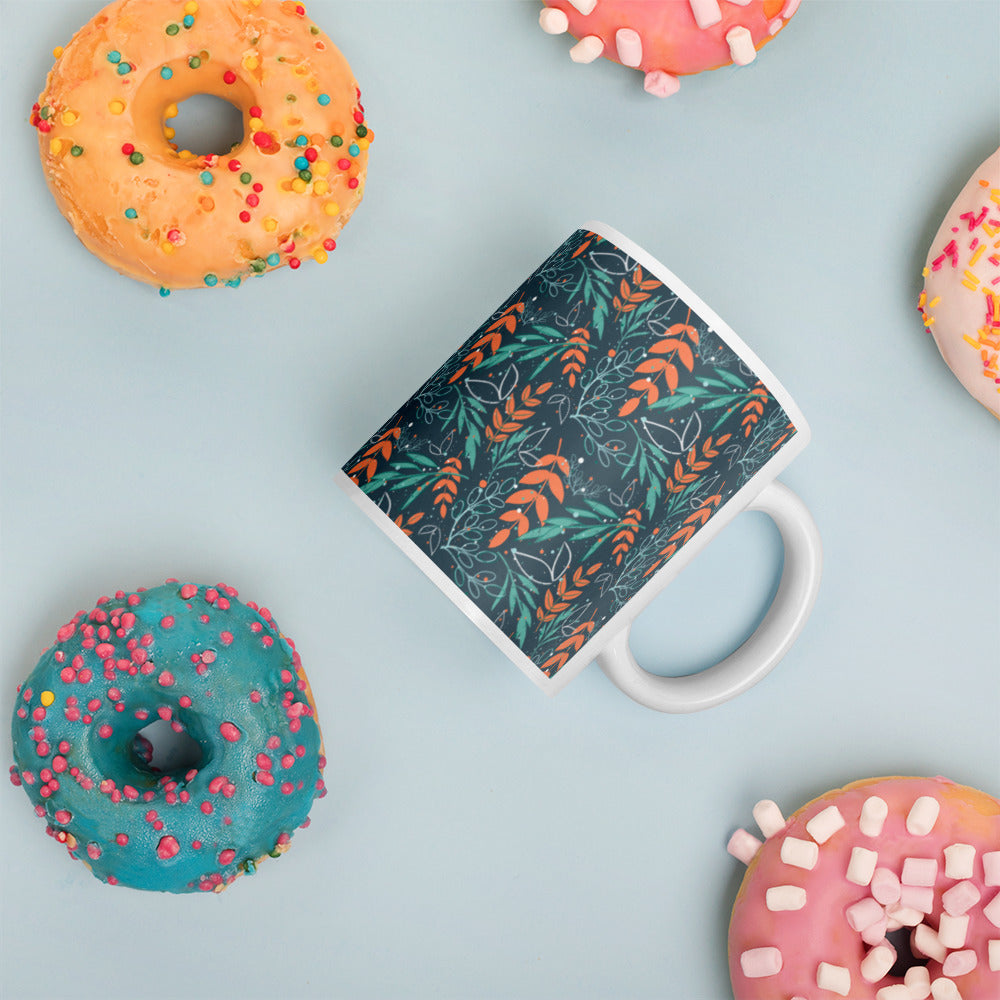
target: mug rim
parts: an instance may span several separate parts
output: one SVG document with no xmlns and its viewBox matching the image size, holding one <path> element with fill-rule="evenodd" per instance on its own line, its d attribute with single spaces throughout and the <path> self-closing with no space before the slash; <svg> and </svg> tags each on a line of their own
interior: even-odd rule
<svg viewBox="0 0 1000 1000">
<path fill-rule="evenodd" d="M 796 433 L 742 485 L 688 542 L 651 576 L 617 613 L 607 620 L 553 676 L 546 675 L 528 655 L 482 611 L 476 603 L 415 543 L 341 467 L 336 472 L 336 482 L 370 520 L 454 603 L 465 616 L 510 660 L 549 697 L 558 693 L 601 653 L 612 637 L 628 627 L 683 569 L 794 460 L 811 441 L 811 430 L 801 410 L 771 370 L 729 325 L 666 266 L 621 232 L 602 222 L 591 221 L 575 228 L 561 243 L 582 229 L 607 239 L 671 289 L 754 371 L 793 423 Z"/>
</svg>

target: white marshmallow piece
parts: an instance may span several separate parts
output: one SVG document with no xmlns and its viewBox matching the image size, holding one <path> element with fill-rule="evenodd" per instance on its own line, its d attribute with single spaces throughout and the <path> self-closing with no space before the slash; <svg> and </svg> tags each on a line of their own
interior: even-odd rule
<svg viewBox="0 0 1000 1000">
<path fill-rule="evenodd" d="M 861 847 L 855 846 L 852 851 L 846 874 L 847 880 L 859 886 L 869 886 L 877 866 L 878 856 L 877 852 Z"/>
<path fill-rule="evenodd" d="M 964 914 L 981 899 L 981 893 L 972 881 L 966 880 L 956 884 L 942 893 L 941 900 L 945 912 L 954 916 L 959 916 Z"/>
<path fill-rule="evenodd" d="M 879 989 L 875 995 L 876 1000 L 911 1000 L 912 995 L 908 987 L 904 984 L 898 983 Z"/>
<path fill-rule="evenodd" d="M 728 31 L 725 36 L 733 63 L 739 66 L 746 66 L 756 58 L 756 52 L 751 33 L 745 26 L 735 26 Z"/>
<path fill-rule="evenodd" d="M 741 968 L 746 978 L 762 978 L 778 974 L 782 967 L 782 956 L 780 950 L 774 947 L 762 947 L 743 951 L 740 956 Z"/>
<path fill-rule="evenodd" d="M 871 882 L 871 888 L 872 896 L 880 903 L 884 905 L 890 905 L 899 901 L 901 888 L 899 878 L 893 870 L 883 867 L 875 869 Z"/>
<path fill-rule="evenodd" d="M 883 945 L 880 944 L 870 950 L 860 964 L 861 976 L 869 983 L 877 983 L 886 976 L 896 961 L 896 950 L 887 944 Z"/>
<path fill-rule="evenodd" d="M 653 96 L 663 98 L 671 96 L 680 89 L 680 81 L 677 77 L 660 70 L 653 70 L 645 74 L 643 87 L 645 91 Z"/>
<path fill-rule="evenodd" d="M 1000 892 L 998 892 L 987 905 L 983 906 L 982 913 L 995 927 L 1000 928 Z"/>
<path fill-rule="evenodd" d="M 949 952 L 943 963 L 942 971 L 945 976 L 952 977 L 960 977 L 973 971 L 978 966 L 978 958 L 974 949 L 963 949 Z"/>
<path fill-rule="evenodd" d="M 806 889 L 791 885 L 781 885 L 768 888 L 765 894 L 766 909 L 773 912 L 803 909 L 806 904 L 807 898 Z"/>
<path fill-rule="evenodd" d="M 569 51 L 570 57 L 575 63 L 586 64 L 593 62 L 603 54 L 604 44 L 600 37 L 593 35 L 588 35 L 578 41 Z"/>
<path fill-rule="evenodd" d="M 810 836 L 819 844 L 823 844 L 839 830 L 846 825 L 844 818 L 836 806 L 830 806 L 816 815 L 806 823 L 806 829 Z"/>
<path fill-rule="evenodd" d="M 818 861 L 819 851 L 818 844 L 790 836 L 786 836 L 782 842 L 780 853 L 781 860 L 787 864 L 807 870 L 812 870 Z"/>
<path fill-rule="evenodd" d="M 639 67 L 642 61 L 642 44 L 640 36 L 633 28 L 623 28 L 616 32 L 615 41 L 618 58 L 622 65 L 633 68 Z"/>
<path fill-rule="evenodd" d="M 973 875 L 973 868 L 976 850 L 973 845 L 958 843 L 954 843 L 944 849 L 945 861 L 945 876 L 952 879 L 970 879 Z M 984 854 L 984 868 L 986 857 Z"/>
<path fill-rule="evenodd" d="M 836 993 L 841 996 L 846 996 L 850 993 L 851 979 L 849 968 L 838 966 L 824 962 L 819 962 L 816 981 L 819 988 Z"/>
<path fill-rule="evenodd" d="M 753 808 L 753 817 L 765 838 L 769 838 L 782 830 L 785 825 L 785 819 L 780 809 L 774 801 L 764 799 L 758 802 Z"/>
<path fill-rule="evenodd" d="M 727 845 L 727 852 L 745 864 L 749 864 L 762 845 L 761 841 L 745 830 L 740 828 L 733 833 Z"/>
<path fill-rule="evenodd" d="M 927 1000 L 931 992 L 930 974 L 926 966 L 916 965 L 908 969 L 904 975 L 904 985 L 909 989 L 912 1000 Z"/>
<path fill-rule="evenodd" d="M 693 16 L 699 28 L 704 29 L 718 23 L 722 18 L 721 9 L 717 0 L 689 0 Z"/>
<path fill-rule="evenodd" d="M 569 0 L 570 4 L 580 13 L 585 16 L 588 16 L 594 9 L 598 0 Z"/>
<path fill-rule="evenodd" d="M 962 1000 L 961 995 L 955 983 L 951 980 L 943 977 L 940 977 L 931 982 L 931 995 L 934 1000 Z"/>
<path fill-rule="evenodd" d="M 966 942 L 970 918 L 968 914 L 958 916 L 942 913 L 939 919 L 938 936 L 942 944 L 949 949 L 962 949 Z"/>
<path fill-rule="evenodd" d="M 564 11 L 557 8 L 544 7 L 539 14 L 539 24 L 541 28 L 545 33 L 555 35 L 565 33 L 568 29 L 568 18 Z"/>
<path fill-rule="evenodd" d="M 905 886 L 933 887 L 936 881 L 938 868 L 938 863 L 936 859 L 907 857 L 904 861 L 901 877 L 901 883 Z"/>
<path fill-rule="evenodd" d="M 862 834 L 868 837 L 877 837 L 881 835 L 884 823 L 888 813 L 888 806 L 884 799 L 878 796 L 870 796 L 863 804 L 859 825 Z"/>
<path fill-rule="evenodd" d="M 731 0 L 731 2 L 737 5 L 742 6 L 748 6 L 752 0 Z"/>
<path fill-rule="evenodd" d="M 984 881 L 987 886 L 1000 886 L 1000 851 L 992 851 L 983 854 Z M 965 877 L 971 877 L 971 871 L 970 875 Z"/>
<path fill-rule="evenodd" d="M 914 803 L 907 816 L 906 823 L 906 829 L 912 836 L 924 836 L 930 833 L 936 823 L 940 810 L 940 803 L 933 796 L 921 796 Z"/>
<path fill-rule="evenodd" d="M 1000 939 L 993 939 L 988 941 L 988 963 L 991 971 L 1000 971 Z"/>
<path fill-rule="evenodd" d="M 847 907 L 845 911 L 845 916 L 852 929 L 858 932 L 862 932 L 885 916 L 885 912 L 879 904 L 871 897 L 867 897 Z"/>
<path fill-rule="evenodd" d="M 922 955 L 939 963 L 943 962 L 947 954 L 947 950 L 938 937 L 936 932 L 928 925 L 921 923 L 915 927 L 911 935 L 911 949 L 915 954 Z"/>
</svg>

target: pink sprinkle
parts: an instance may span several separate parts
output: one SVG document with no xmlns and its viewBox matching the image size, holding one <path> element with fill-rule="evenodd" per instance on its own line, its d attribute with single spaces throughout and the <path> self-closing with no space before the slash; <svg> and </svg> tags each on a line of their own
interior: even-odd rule
<svg viewBox="0 0 1000 1000">
<path fill-rule="evenodd" d="M 161 672 L 158 678 L 158 683 L 162 686 L 167 687 L 171 686 L 176 682 L 171 672 L 165 670 Z"/>
<path fill-rule="evenodd" d="M 181 587 L 180 594 L 181 598 L 187 600 L 194 596 L 197 592 L 197 586 L 190 584 L 186 584 Z M 236 161 L 230 161 L 230 169 L 237 169 L 239 168 L 238 162 L 235 168 L 231 165 Z"/>
<path fill-rule="evenodd" d="M 54 817 L 56 821 L 62 825 L 66 825 L 71 821 L 72 815 L 70 811 L 63 809 L 61 810 L 57 810 Z"/>
<path fill-rule="evenodd" d="M 56 773 L 63 773 L 67 768 L 67 762 L 66 758 L 60 755 L 53 757 L 52 768 Z"/>
<path fill-rule="evenodd" d="M 268 738 L 266 745 L 268 749 L 277 749 L 280 745 L 280 739 L 276 736 L 272 736 Z"/>
<path fill-rule="evenodd" d="M 235 850 L 231 849 L 224 849 L 219 855 L 218 860 L 221 865 L 228 865 L 235 859 Z"/>
<path fill-rule="evenodd" d="M 167 860 L 173 857 L 178 853 L 180 848 L 177 840 L 172 836 L 168 835 L 160 838 L 156 850 L 158 857 L 163 860 Z"/>
<path fill-rule="evenodd" d="M 98 729 L 98 734 L 101 738 L 108 739 L 112 734 L 112 727 L 107 724 L 102 724 Z"/>
<path fill-rule="evenodd" d="M 86 852 L 91 859 L 96 860 L 100 858 L 102 852 L 98 844 L 92 842 L 87 845 Z"/>
<path fill-rule="evenodd" d="M 294 765 L 295 761 L 293 754 L 284 754 L 281 759 L 282 767 L 286 769 L 290 768 Z"/>
<path fill-rule="evenodd" d="M 213 807 L 211 803 L 207 801 L 203 801 L 200 806 L 200 810 L 207 815 L 212 813 Z"/>
<path fill-rule="evenodd" d="M 265 753 L 258 753 L 256 760 L 258 767 L 269 771 L 272 767 L 272 761 Z"/>
<path fill-rule="evenodd" d="M 72 683 L 76 678 L 76 671 L 71 667 L 64 667 L 60 672 L 60 678 L 65 683 Z"/>
<path fill-rule="evenodd" d="M 290 782 L 283 782 L 281 786 L 281 792 L 286 795 L 290 795 L 294 790 L 294 785 Z"/>
<path fill-rule="evenodd" d="M 217 600 L 219 595 L 217 589 L 213 588 L 208 588 L 205 593 L 204 598 L 209 604 L 213 603 Z"/>
<path fill-rule="evenodd" d="M 272 774 L 267 770 L 259 770 L 254 773 L 254 780 L 258 783 L 266 786 L 270 786 L 274 784 L 275 780 Z"/>
<path fill-rule="evenodd" d="M 192 700 L 188 695 L 184 695 L 179 698 L 179 705 L 184 708 L 189 708 L 192 704 Z"/>
<path fill-rule="evenodd" d="M 114 646 L 109 643 L 101 643 L 96 646 L 95 653 L 103 659 L 105 659 L 114 655 Z"/>
<path fill-rule="evenodd" d="M 224 776 L 221 775 L 214 778 L 209 782 L 208 789 L 211 794 L 216 794 L 222 790 L 228 779 Z"/>
<path fill-rule="evenodd" d="M 220 734 L 229 742 L 237 742 L 242 735 L 240 730 L 231 722 L 226 722 L 220 723 L 219 730 Z"/>
<path fill-rule="evenodd" d="M 76 630 L 76 622 L 70 622 L 59 629 L 57 633 L 57 642 L 64 642 L 72 637 L 72 636 Z"/>
<path fill-rule="evenodd" d="M 123 833 L 118 833 L 115 837 L 116 842 L 119 846 L 123 846 L 127 845 L 129 839 L 127 834 Z"/>
<path fill-rule="evenodd" d="M 172 716 L 172 710 L 167 706 L 161 706 L 157 708 L 157 713 L 161 719 L 165 720 L 169 720 Z"/>
<path fill-rule="evenodd" d="M 160 622 L 161 627 L 165 629 L 169 629 L 173 627 L 175 623 L 175 620 L 173 616 L 167 615 L 162 618 Z"/>
<path fill-rule="evenodd" d="M 229 646 L 233 641 L 233 636 L 231 632 L 227 631 L 223 631 L 220 635 L 220 639 L 223 645 Z"/>
<path fill-rule="evenodd" d="M 210 664 L 216 660 L 217 656 L 216 652 L 213 650 L 205 650 L 202 654 L 201 659 L 203 663 Z"/>
</svg>

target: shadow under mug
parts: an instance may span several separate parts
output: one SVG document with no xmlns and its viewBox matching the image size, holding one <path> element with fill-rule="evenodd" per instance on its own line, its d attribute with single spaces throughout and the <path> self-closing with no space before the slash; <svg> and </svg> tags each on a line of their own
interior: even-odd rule
<svg viewBox="0 0 1000 1000">
<path fill-rule="evenodd" d="M 802 629 L 816 598 L 821 572 L 821 544 L 813 519 L 801 500 L 775 478 L 808 443 L 809 427 L 788 393 L 735 333 L 661 263 L 608 225 L 592 223 L 577 231 L 547 258 L 342 467 L 338 481 L 363 510 L 497 646 L 546 692 L 553 695 L 595 658 L 608 677 L 636 702 L 663 712 L 688 712 L 711 707 L 748 689 L 776 665 Z M 628 646 L 630 625 L 642 610 L 724 526 L 743 510 L 760 510 L 774 519 L 784 544 L 783 570 L 776 595 L 758 628 L 734 653 L 703 671 L 675 678 L 649 673 L 637 664 Z"/>
</svg>

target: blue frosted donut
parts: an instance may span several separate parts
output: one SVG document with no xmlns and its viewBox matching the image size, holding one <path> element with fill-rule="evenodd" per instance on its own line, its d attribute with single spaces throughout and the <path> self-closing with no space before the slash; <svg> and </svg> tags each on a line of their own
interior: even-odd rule
<svg viewBox="0 0 1000 1000">
<path fill-rule="evenodd" d="M 305 825 L 313 799 L 326 793 L 321 775 L 325 760 L 311 691 L 293 644 L 280 633 L 267 609 L 237 600 L 237 590 L 221 584 L 213 587 L 170 581 L 156 588 L 101 598 L 91 612 L 80 612 L 58 631 L 56 644 L 48 649 L 18 692 L 12 727 L 14 761 L 11 782 L 22 786 L 48 825 L 47 831 L 105 882 L 141 889 L 177 892 L 223 889 L 240 875 L 253 873 L 260 859 L 286 850 L 294 830 Z M 166 725 L 190 748 L 178 765 L 159 772 L 151 754 L 150 727 Z"/>
</svg>

